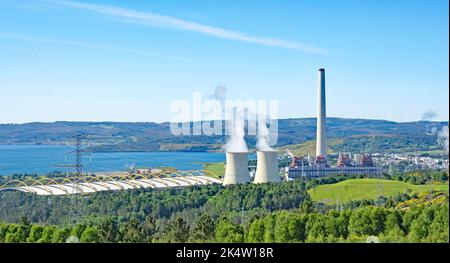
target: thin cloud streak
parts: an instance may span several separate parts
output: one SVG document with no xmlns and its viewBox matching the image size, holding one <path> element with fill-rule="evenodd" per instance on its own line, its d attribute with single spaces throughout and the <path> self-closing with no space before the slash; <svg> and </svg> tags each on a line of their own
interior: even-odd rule
<svg viewBox="0 0 450 263">
<path fill-rule="evenodd" d="M 149 52 L 144 50 L 125 48 L 99 44 L 90 43 L 88 42 L 72 41 L 57 39 L 40 37 L 20 35 L 0 32 L 0 38 L 36 42 L 40 43 L 57 44 L 68 45 L 86 48 L 90 48 L 104 50 L 112 51 L 131 54 L 136 55 L 163 59 L 170 60 L 186 62 L 203 62 L 187 58 L 167 55 Z"/>
<path fill-rule="evenodd" d="M 215 27 L 167 16 L 146 12 L 137 11 L 114 6 L 91 4 L 79 2 L 60 0 L 51 0 L 51 2 L 70 7 L 118 17 L 134 19 L 149 26 L 162 27 L 185 30 L 199 33 L 219 38 L 257 44 L 267 46 L 298 50 L 309 53 L 318 54 L 326 54 L 328 51 L 310 44 L 286 40 L 277 38 L 252 36 L 241 32 Z"/>
</svg>

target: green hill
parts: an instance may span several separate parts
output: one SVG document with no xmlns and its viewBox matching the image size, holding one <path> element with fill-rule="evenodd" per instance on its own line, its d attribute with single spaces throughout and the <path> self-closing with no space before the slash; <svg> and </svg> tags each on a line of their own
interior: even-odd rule
<svg viewBox="0 0 450 263">
<path fill-rule="evenodd" d="M 314 201 L 330 204 L 343 203 L 353 200 L 371 199 L 375 199 L 382 195 L 386 197 L 392 196 L 398 193 L 403 193 L 408 191 L 417 192 L 422 192 L 432 190 L 449 192 L 449 188 L 448 184 L 422 185 L 415 185 L 399 181 L 379 179 L 351 179 L 333 184 L 320 185 L 308 191 Z"/>
<path fill-rule="evenodd" d="M 228 137 L 219 135 L 211 136 L 201 135 L 191 136 L 187 135 L 175 136 L 170 133 L 170 123 L 136 122 L 64 122 L 43 123 L 39 122 L 20 124 L 0 124 L 0 144 L 66 144 L 73 135 L 80 133 L 88 134 L 92 149 L 99 152 L 118 151 L 219 151 Z M 343 118 L 327 118 L 327 136 L 329 140 L 330 152 L 346 151 L 367 153 L 393 151 L 409 152 L 424 151 L 433 151 L 439 148 L 436 141 L 437 135 L 430 131 L 439 130 L 449 124 L 445 122 L 396 122 L 381 120 L 347 119 Z M 303 118 L 299 119 L 278 119 L 278 138 L 276 147 L 291 146 L 303 154 L 314 152 L 314 141 L 316 134 L 316 118 Z M 256 141 L 256 136 L 245 136 L 250 148 L 254 148 Z M 226 123 L 222 123 L 223 130 Z M 194 125 L 189 122 L 190 128 Z"/>
</svg>

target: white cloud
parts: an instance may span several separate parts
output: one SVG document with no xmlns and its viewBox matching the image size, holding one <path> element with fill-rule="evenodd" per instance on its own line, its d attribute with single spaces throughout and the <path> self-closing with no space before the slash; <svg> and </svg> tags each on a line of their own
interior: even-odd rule
<svg viewBox="0 0 450 263">
<path fill-rule="evenodd" d="M 0 32 L 0 38 L 36 42 L 40 43 L 57 44 L 68 45 L 87 48 L 92 48 L 96 49 L 113 51 L 118 52 L 131 54 L 135 55 L 151 57 L 169 60 L 172 60 L 186 62 L 202 62 L 193 59 L 181 57 L 155 53 L 149 52 L 144 50 L 118 47 L 109 45 L 105 45 L 78 41 L 72 41 L 50 38 L 39 37 L 33 36 L 27 36 Z"/>
<path fill-rule="evenodd" d="M 164 27 L 191 31 L 219 38 L 244 42 L 268 46 L 284 48 L 298 50 L 309 53 L 313 53 L 322 54 L 328 52 L 324 49 L 310 44 L 299 42 L 286 40 L 277 38 L 252 36 L 245 33 L 211 26 L 167 16 L 146 12 L 137 11 L 113 6 L 93 4 L 62 0 L 53 0 L 52 2 L 66 6 L 79 9 L 92 11 L 98 13 L 125 18 L 132 19 L 147 25 L 158 27 Z"/>
</svg>

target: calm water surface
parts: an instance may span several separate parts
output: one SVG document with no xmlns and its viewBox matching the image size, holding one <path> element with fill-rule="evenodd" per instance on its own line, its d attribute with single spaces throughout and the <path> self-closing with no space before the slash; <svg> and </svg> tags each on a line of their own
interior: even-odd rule
<svg viewBox="0 0 450 263">
<path fill-rule="evenodd" d="M 220 162 L 225 160 L 225 153 L 190 152 L 186 153 L 182 152 L 116 152 L 112 153 L 99 153 L 85 154 L 83 158 L 84 170 L 87 172 L 98 172 L 123 171 L 129 169 L 125 166 L 134 163 L 136 167 L 162 167 L 167 166 L 174 167 L 180 170 L 189 170 L 202 169 L 204 163 L 211 162 Z M 66 152 L 74 151 L 73 147 L 66 146 L 42 145 L 0 145 L 0 175 L 8 175 L 16 173 L 34 173 L 41 174 L 54 171 L 72 171 L 72 168 L 59 167 L 56 165 L 69 165 L 74 163 L 74 155 Z"/>
</svg>

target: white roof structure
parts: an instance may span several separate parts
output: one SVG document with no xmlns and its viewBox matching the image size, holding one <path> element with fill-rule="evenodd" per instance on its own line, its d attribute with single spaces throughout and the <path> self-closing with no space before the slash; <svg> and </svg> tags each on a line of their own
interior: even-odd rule
<svg viewBox="0 0 450 263">
<path fill-rule="evenodd" d="M 197 185 L 220 184 L 223 182 L 219 179 L 204 175 L 192 175 L 190 176 L 171 176 L 155 178 L 129 178 L 110 180 L 94 180 L 88 181 L 84 180 L 78 183 L 78 185 L 73 182 L 61 183 L 51 180 L 54 183 L 47 184 L 39 183 L 35 180 L 33 184 L 20 183 L 14 186 L 0 188 L 0 191 L 18 191 L 37 194 L 38 195 L 58 195 L 83 194 L 87 194 L 102 191 L 113 191 L 130 189 L 147 188 L 159 189 L 175 187 L 183 187 Z"/>
</svg>

